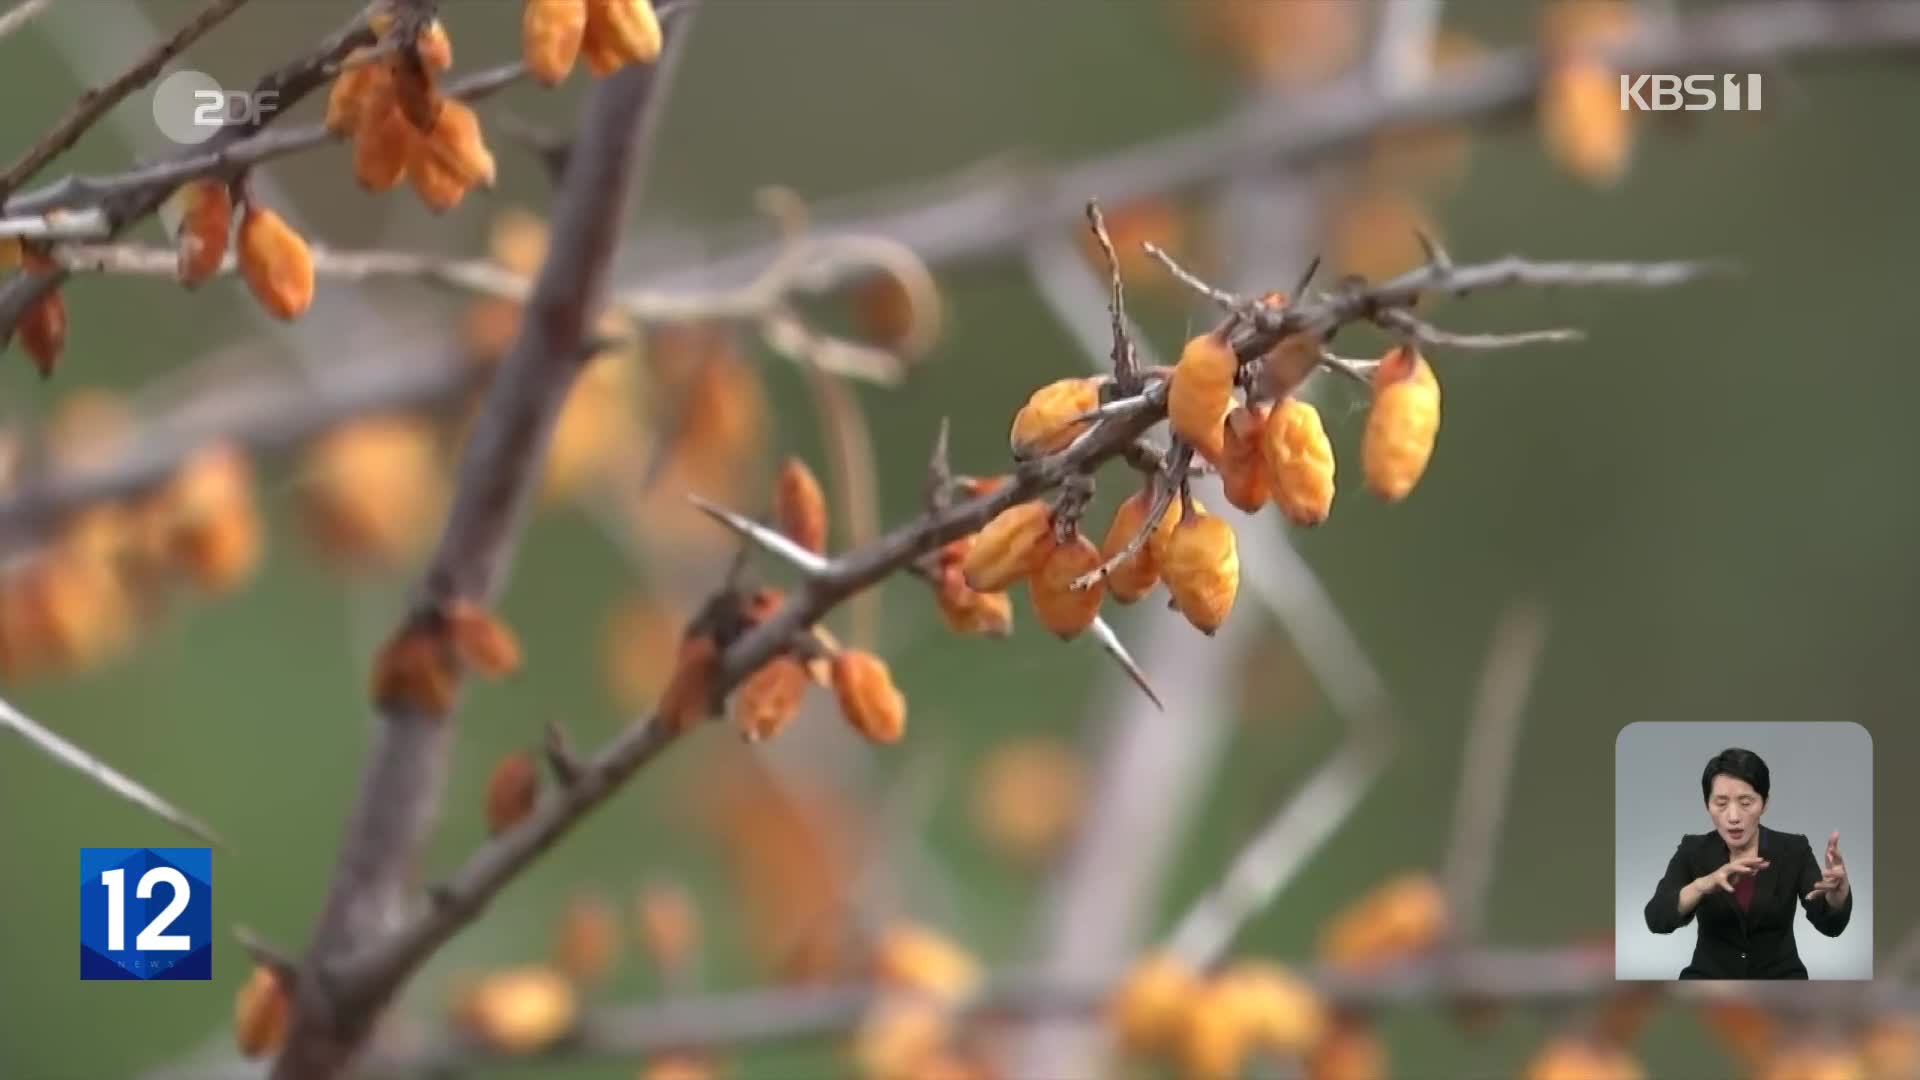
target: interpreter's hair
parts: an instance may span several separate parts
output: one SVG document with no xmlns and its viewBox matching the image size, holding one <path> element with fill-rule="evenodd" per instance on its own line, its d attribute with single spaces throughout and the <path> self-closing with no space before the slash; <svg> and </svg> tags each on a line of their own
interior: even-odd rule
<svg viewBox="0 0 1920 1080">
<path fill-rule="evenodd" d="M 1764 803 L 1768 798 L 1770 789 L 1770 772 L 1765 762 L 1754 752 L 1740 748 L 1728 748 L 1709 760 L 1702 774 L 1701 783 L 1704 802 L 1710 801 L 1713 781 L 1716 776 L 1725 775 L 1748 783 L 1758 794 Z"/>
</svg>

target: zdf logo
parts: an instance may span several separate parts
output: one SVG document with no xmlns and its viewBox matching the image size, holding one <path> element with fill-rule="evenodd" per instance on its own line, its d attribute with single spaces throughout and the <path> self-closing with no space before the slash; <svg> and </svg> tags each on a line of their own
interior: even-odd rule
<svg viewBox="0 0 1920 1080">
<path fill-rule="evenodd" d="M 1692 75 L 1688 76 L 1643 74 L 1636 76 L 1620 74 L 1620 109 L 1648 111 L 1706 111 L 1718 109 L 1728 111 L 1758 111 L 1762 102 L 1762 75 L 1755 73 L 1743 75 Z"/>
<path fill-rule="evenodd" d="M 153 96 L 153 113 L 156 125 L 167 138 L 184 145 L 196 145 L 205 141 L 225 126 L 255 124 L 277 107 L 277 93 L 271 90 L 261 91 L 224 90 L 211 76 L 192 70 L 182 70 L 170 74 L 156 85 Z"/>
</svg>

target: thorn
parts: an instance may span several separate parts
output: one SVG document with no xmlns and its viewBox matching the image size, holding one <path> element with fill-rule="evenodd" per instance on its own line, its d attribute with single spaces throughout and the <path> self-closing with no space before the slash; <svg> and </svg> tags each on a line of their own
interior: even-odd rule
<svg viewBox="0 0 1920 1080">
<path fill-rule="evenodd" d="M 1096 616 L 1090 627 L 1104 650 L 1118 663 L 1133 682 L 1161 712 L 1165 711 L 1164 703 L 1134 659 L 1104 618 Z"/>
<path fill-rule="evenodd" d="M 1297 303 L 1302 299 L 1321 265 L 1322 256 L 1316 253 L 1311 259 L 1303 272 L 1298 279 L 1290 295 L 1293 302 Z"/>
<path fill-rule="evenodd" d="M 1450 256 L 1427 230 L 1416 227 L 1415 233 L 1429 263 L 1437 277 L 1444 278 L 1451 275 L 1454 265 Z"/>
<path fill-rule="evenodd" d="M 944 508 L 950 502 L 953 479 L 950 460 L 950 417 L 942 416 L 929 460 L 925 491 L 925 498 L 928 508 L 937 511 Z"/>
<path fill-rule="evenodd" d="M 822 576 L 831 564 L 828 560 L 805 549 L 777 531 L 750 520 L 692 493 L 686 496 L 695 506 L 727 527 L 771 553 L 782 558 L 810 576 Z"/>
<path fill-rule="evenodd" d="M 563 788 L 572 786 L 576 783 L 584 768 L 563 725 L 554 719 L 546 724 L 543 748 L 548 765 L 556 780 Z"/>
</svg>

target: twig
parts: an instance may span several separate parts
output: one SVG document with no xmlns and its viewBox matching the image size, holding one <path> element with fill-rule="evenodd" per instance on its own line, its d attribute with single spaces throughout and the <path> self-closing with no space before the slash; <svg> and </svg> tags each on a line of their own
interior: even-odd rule
<svg viewBox="0 0 1920 1080">
<path fill-rule="evenodd" d="M 1524 719 L 1525 706 L 1544 648 L 1547 629 L 1545 612 L 1533 603 L 1513 605 L 1502 615 L 1487 656 L 1471 718 L 1453 820 L 1453 830 L 1444 864 L 1443 885 L 1452 915 L 1452 933 L 1461 944 L 1478 941 L 1483 923 L 1486 896 L 1493 872 L 1498 836 L 1508 798 L 1511 770 Z"/>
<path fill-rule="evenodd" d="M 1246 302 L 1233 294 L 1210 284 L 1182 266 L 1168 253 L 1151 242 L 1143 242 L 1142 247 L 1145 252 L 1157 261 L 1178 281 L 1207 299 L 1226 313 L 1235 313 L 1246 307 Z"/>
<path fill-rule="evenodd" d="M 215 0 L 171 37 L 153 46 L 122 74 L 105 85 L 86 91 L 68 112 L 0 174 L 0 204 L 4 203 L 8 194 L 73 145 L 101 117 L 133 91 L 151 82 L 166 64 L 237 11 L 248 0 Z"/>
<path fill-rule="evenodd" d="M 33 720 L 4 700 L 0 700 L 0 730 L 11 731 L 59 763 L 82 774 L 109 792 L 138 806 L 166 822 L 212 845 L 227 849 L 226 843 L 210 828 L 145 787 Z"/>
<path fill-rule="evenodd" d="M 21 0 L 0 15 L 0 41 L 26 27 L 32 19 L 49 6 L 51 0 Z"/>
<path fill-rule="evenodd" d="M 1382 313 L 1377 322 L 1385 328 L 1395 331 L 1422 347 L 1447 347 L 1488 350 L 1525 347 L 1534 345 L 1578 342 L 1585 339 L 1584 333 L 1576 329 L 1548 329 L 1503 333 L 1462 333 L 1444 330 L 1400 309 Z"/>
<path fill-rule="evenodd" d="M 547 436 L 581 366 L 614 253 L 614 242 L 659 111 L 648 107 L 684 50 L 685 16 L 670 23 L 668 52 L 654 65 L 633 65 L 597 84 L 583 108 L 581 141 L 558 198 L 549 249 L 514 346 L 500 368 L 460 465 L 452 509 L 420 590 L 420 604 L 434 608 L 458 596 L 487 602 L 504 582 L 530 493 L 538 487 Z M 288 1041 L 273 1074 L 280 1078 L 336 1075 L 349 1066 L 387 1000 L 423 956 L 407 956 L 359 982 L 334 983 L 333 974 L 357 954 L 386 942 L 395 914 L 407 906 L 439 798 L 453 731 L 452 719 L 385 710 L 341 849 L 333 883 L 305 959 L 305 967 L 323 977 L 303 981 Z M 446 910 L 454 904 L 444 896 L 427 910 Z M 586 775 L 569 793 L 592 786 Z"/>
<path fill-rule="evenodd" d="M 1115 250 L 1097 201 L 1088 201 L 1087 214 L 1091 228 L 1101 249 L 1107 265 L 1110 279 L 1109 313 L 1111 318 L 1113 342 L 1111 356 L 1115 389 L 1122 397 L 1138 393 L 1140 386 L 1139 364 L 1129 331 L 1124 294 L 1124 284 Z"/>
</svg>

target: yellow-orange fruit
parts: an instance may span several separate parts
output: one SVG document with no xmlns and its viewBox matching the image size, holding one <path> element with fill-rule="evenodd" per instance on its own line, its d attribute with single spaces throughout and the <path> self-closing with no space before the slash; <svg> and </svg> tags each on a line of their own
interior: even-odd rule
<svg viewBox="0 0 1920 1080">
<path fill-rule="evenodd" d="M 436 18 L 423 27 L 417 36 L 414 47 L 422 63 L 432 71 L 443 72 L 451 68 L 453 61 L 453 49 L 450 38 L 443 24 Z"/>
<path fill-rule="evenodd" d="M 712 637 L 702 634 L 682 639 L 672 674 L 662 695 L 657 711 L 662 721 L 672 730 L 684 730 L 706 718 L 712 710 L 713 681 L 718 663 L 718 650 Z"/>
<path fill-rule="evenodd" d="M 490 973 L 467 988 L 455 1010 L 463 1025 L 485 1044 L 508 1054 L 528 1054 L 551 1045 L 572 1029 L 578 1012 L 577 996 L 570 982 L 559 972 L 544 966 L 530 966 Z"/>
<path fill-rule="evenodd" d="M 768 662 L 742 682 L 735 695 L 734 712 L 744 737 L 752 743 L 775 736 L 797 716 L 802 706 L 805 691 L 811 680 L 804 665 L 791 655 L 781 655 Z"/>
<path fill-rule="evenodd" d="M 1431 876 L 1415 873 L 1389 880 L 1337 915 L 1322 932 L 1320 946 L 1321 956 L 1329 965 L 1346 970 L 1371 970 L 1417 957 L 1439 943 L 1449 923 L 1445 894 Z"/>
<path fill-rule="evenodd" d="M 578 56 L 586 65 L 591 75 L 597 78 L 603 78 L 616 72 L 628 62 L 600 22 L 596 21 L 593 8 L 602 0 L 587 0 L 587 20 Z"/>
<path fill-rule="evenodd" d="M 554 86 L 565 80 L 579 57 L 588 19 L 588 0 L 525 0 L 522 18 L 522 37 L 523 57 L 529 72 L 536 80 L 548 86 Z"/>
<path fill-rule="evenodd" d="M 1234 402 L 1233 393 L 1238 366 L 1237 356 L 1227 339 L 1216 331 L 1195 336 L 1186 345 L 1174 370 L 1168 390 L 1168 417 L 1172 429 L 1206 459 L 1218 463 L 1223 451 L 1224 421 Z"/>
<path fill-rule="evenodd" d="M 405 177 L 420 136 L 398 109 L 389 105 L 376 113 L 370 104 L 362 117 L 353 145 L 353 170 L 356 181 L 369 192 L 384 192 L 393 188 Z"/>
<path fill-rule="evenodd" d="M 384 108 L 391 100 L 391 73 L 385 62 L 362 62 L 371 50 L 359 48 L 348 56 L 348 66 L 336 76 L 329 93 L 324 123 L 327 130 L 338 137 L 356 134 L 369 118 L 371 105 L 376 103 Z"/>
<path fill-rule="evenodd" d="M 1076 529 L 1067 542 L 1050 544 L 1044 559 L 1029 580 L 1029 595 L 1039 623 L 1065 641 L 1077 636 L 1092 624 L 1098 613 L 1106 588 L 1102 581 L 1080 591 L 1071 587 L 1074 580 L 1098 568 L 1102 561 L 1099 549 Z"/>
<path fill-rule="evenodd" d="M 829 520 L 828 510 L 820 483 L 810 468 L 801 460 L 789 457 L 783 465 L 776 483 L 774 497 L 775 520 L 781 532 L 800 546 L 817 554 L 825 552 Z"/>
<path fill-rule="evenodd" d="M 898 741 L 904 733 L 907 709 L 906 699 L 895 686 L 886 663 L 874 654 L 859 650 L 844 650 L 834 657 L 832 664 L 833 687 L 845 717 L 856 730 L 873 742 L 890 743 Z"/>
<path fill-rule="evenodd" d="M 615 58 L 621 63 L 651 63 L 659 57 L 663 44 L 662 28 L 650 0 L 588 0 L 587 39 L 596 41 L 606 57 Z"/>
<path fill-rule="evenodd" d="M 957 633 L 997 638 L 1007 637 L 1012 632 L 1013 618 L 1011 599 L 1006 592 L 981 592 L 968 587 L 958 563 L 945 566 L 938 573 L 935 589 L 937 603 L 950 629 Z"/>
<path fill-rule="evenodd" d="M 456 178 L 466 187 L 492 188 L 496 178 L 496 162 L 486 144 L 477 113 L 463 101 L 449 97 L 443 101 L 433 125 L 422 140 L 416 141 L 414 154 L 409 163 L 409 169 L 416 167 L 422 158 L 431 159 L 438 168 Z"/>
<path fill-rule="evenodd" d="M 541 783 L 539 766 L 532 753 L 525 751 L 515 751 L 500 759 L 489 776 L 485 797 L 485 815 L 490 835 L 497 836 L 517 825 L 531 814 L 537 802 Z"/>
<path fill-rule="evenodd" d="M 1160 580 L 1160 563 L 1158 551 L 1181 517 L 1181 502 L 1176 495 L 1155 527 L 1154 534 L 1131 555 L 1117 564 L 1108 574 L 1107 585 L 1111 594 L 1121 603 L 1130 604 L 1145 596 Z M 1121 502 L 1101 548 L 1102 561 L 1112 559 L 1132 541 L 1145 523 L 1153 501 L 1152 489 L 1149 485 Z"/>
<path fill-rule="evenodd" d="M 176 238 L 176 278 L 188 290 L 197 287 L 218 272 L 227 253 L 232 226 L 232 202 L 228 184 L 218 179 L 205 178 L 187 182 L 180 193 L 182 215 Z"/>
<path fill-rule="evenodd" d="M 1092 422 L 1077 419 L 1099 405 L 1099 380 L 1092 378 L 1069 378 L 1055 381 L 1036 390 L 1014 417 L 1009 436 L 1010 449 L 1017 456 L 1032 456 L 1055 452 L 1063 449 L 1088 428 Z"/>
<path fill-rule="evenodd" d="M 311 253 L 304 238 L 271 209 L 250 203 L 242 217 L 239 233 L 239 267 L 254 297 L 268 313 L 280 319 L 290 321 L 304 314 L 312 302 L 314 291 L 314 267 Z"/>
<path fill-rule="evenodd" d="M 415 417 L 391 415 L 356 420 L 329 432 L 304 451 L 300 497 L 302 518 L 325 555 L 350 566 L 388 564 L 418 550 L 430 538 L 444 494 L 436 457 L 433 426 Z"/>
<path fill-rule="evenodd" d="M 276 973 L 265 966 L 255 966 L 247 980 L 236 994 L 234 1010 L 236 1048 L 245 1059 L 256 1059 L 277 1052 L 284 1041 L 290 1018 L 290 999 Z"/>
<path fill-rule="evenodd" d="M 684 888 L 669 884 L 656 884 L 645 887 L 638 896 L 636 906 L 637 935 L 642 948 L 652 963 L 662 971 L 671 972 L 685 969 L 699 945 L 700 921 L 693 900 Z"/>
<path fill-rule="evenodd" d="M 855 1067 L 854 1075 L 861 1080 L 921 1080 L 939 1062 L 952 1035 L 952 1025 L 948 1010 L 938 1003 L 921 997 L 894 995 L 883 999 L 867 1011 L 854 1035 L 852 1051 Z"/>
<path fill-rule="evenodd" d="M 622 922 L 616 906 L 602 894 L 590 892 L 578 895 L 569 901 L 557 928 L 554 943 L 554 961 L 557 968 L 577 984 L 590 985 L 602 982 L 611 974 L 619 959 L 623 936 Z"/>
<path fill-rule="evenodd" d="M 1109 1006 L 1111 1020 L 1126 1048 L 1136 1054 L 1156 1053 L 1172 1048 L 1183 1035 L 1189 1008 L 1202 989 L 1204 983 L 1190 965 L 1172 953 L 1154 953 L 1139 960 L 1128 973 Z"/>
<path fill-rule="evenodd" d="M 1159 569 L 1179 610 L 1195 627 L 1210 635 L 1222 625 L 1232 608 L 1238 590 L 1239 572 L 1236 538 L 1230 526 L 1221 518 L 1201 512 L 1196 502 L 1194 514 L 1184 519 L 1172 530 L 1166 545 L 1166 558 Z"/>
<path fill-rule="evenodd" d="M 1335 493 L 1335 462 L 1332 447 L 1316 407 L 1306 401 L 1290 397 L 1277 404 L 1265 419 L 1260 446 L 1268 472 L 1273 500 L 1293 524 L 1313 527 L 1327 520 Z"/>
<path fill-rule="evenodd" d="M 1562 1036 L 1549 1041 L 1526 1065 L 1523 1080 L 1643 1080 L 1645 1073 L 1635 1061 L 1623 1050 L 1572 1037 Z"/>
<path fill-rule="evenodd" d="M 980 967 L 968 953 L 946 937 L 922 926 L 901 924 L 887 928 L 875 947 L 875 975 L 878 982 L 948 1002 L 961 1000 L 978 986 L 983 978 Z"/>
<path fill-rule="evenodd" d="M 60 291 L 56 288 L 48 291 L 28 308 L 17 325 L 22 347 L 42 376 L 49 376 L 57 365 L 67 339 L 69 326 L 68 312 Z"/>
<path fill-rule="evenodd" d="M 1227 1077 L 1238 1075 L 1247 1057 L 1258 1050 L 1302 1056 L 1318 1043 L 1330 1023 L 1327 1010 L 1311 986 L 1282 967 L 1262 962 L 1242 962 L 1213 978 L 1199 994 L 1189 999 L 1183 1061 L 1191 1075 L 1199 1077 Z"/>
<path fill-rule="evenodd" d="M 1223 425 L 1222 451 L 1217 463 L 1224 494 L 1229 503 L 1247 513 L 1255 513 L 1267 503 L 1270 495 L 1270 481 L 1264 455 L 1262 432 L 1269 410 L 1265 405 L 1235 407 L 1229 413 Z"/>
<path fill-rule="evenodd" d="M 1305 1062 L 1306 1080 L 1386 1080 L 1389 1074 L 1386 1049 L 1367 1023 L 1347 1018 L 1337 1022 L 1312 1050 Z"/>
<path fill-rule="evenodd" d="M 1045 503 L 1037 500 L 1017 504 L 1001 512 L 975 535 L 962 566 L 967 585 L 977 591 L 988 592 L 1002 591 L 1034 572 L 1048 553 L 1053 529 L 1051 510 Z"/>
<path fill-rule="evenodd" d="M 441 717 L 451 711 L 457 692 L 457 679 L 450 652 L 441 638 L 416 624 L 402 629 L 391 638 L 377 657 L 371 681 L 371 697 L 376 706 L 391 712 L 412 712 L 429 717 Z"/>
<path fill-rule="evenodd" d="M 223 592 L 247 580 L 258 566 L 263 545 L 262 528 L 253 495 L 251 467 L 243 453 L 231 445 L 216 444 L 193 454 L 161 496 L 162 543 L 170 563 L 204 589 Z"/>
<path fill-rule="evenodd" d="M 396 55 L 389 60 L 393 103 L 416 131 L 424 134 L 433 130 L 440 111 L 447 99 L 438 91 L 434 72 L 423 64 L 412 63 L 404 55 Z"/>
<path fill-rule="evenodd" d="M 440 162 L 437 157 L 426 150 L 424 141 L 415 140 L 415 151 L 409 161 L 406 172 L 410 185 L 423 205 L 436 214 L 444 213 L 459 205 L 470 186 L 460 175 Z"/>
<path fill-rule="evenodd" d="M 985 841 L 997 852 L 1024 863 L 1036 863 L 1057 853 L 1070 836 L 1085 803 L 1085 769 L 1073 748 L 1053 738 L 1024 738 L 997 745 L 979 766 L 973 792 L 973 817 Z"/>
<path fill-rule="evenodd" d="M 522 650 L 514 634 L 501 620 L 477 603 L 465 598 L 456 598 L 445 607 L 445 615 L 452 644 L 461 661 L 480 674 L 497 677 L 511 674 L 518 670 L 522 662 Z"/>
<path fill-rule="evenodd" d="M 1601 60 L 1580 53 L 1563 57 L 1548 67 L 1537 107 L 1543 142 L 1554 160 L 1578 178 L 1599 186 L 1612 185 L 1623 176 L 1633 148 L 1633 114 L 1620 106 L 1620 73 Z"/>
<path fill-rule="evenodd" d="M 1374 398 L 1363 438 L 1363 463 L 1369 488 L 1383 499 L 1396 502 L 1406 497 L 1418 482 L 1432 457 L 1440 421 L 1441 391 L 1432 368 L 1418 352 L 1403 346 L 1391 349 L 1374 371 Z"/>
</svg>

